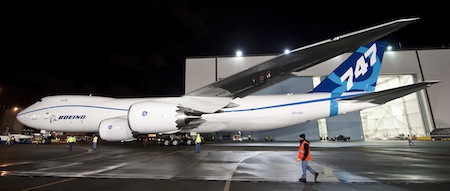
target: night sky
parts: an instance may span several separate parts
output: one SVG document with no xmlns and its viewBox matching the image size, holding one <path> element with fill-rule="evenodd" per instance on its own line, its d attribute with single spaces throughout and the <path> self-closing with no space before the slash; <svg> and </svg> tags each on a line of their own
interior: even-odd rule
<svg viewBox="0 0 450 191">
<path fill-rule="evenodd" d="M 398 49 L 399 41 L 403 49 L 448 47 L 450 43 L 450 17 L 448 6 L 443 3 L 411 3 L 414 1 L 397 1 L 395 5 L 387 1 L 361 1 L 357 4 L 343 3 L 339 1 L 268 1 L 260 0 L 218 1 L 214 0 L 208 1 L 105 1 L 49 1 L 17 1 L 0 3 L 0 105 L 7 108 L 16 106 L 26 107 L 45 95 L 66 94 L 88 94 L 119 97 L 172 96 L 182 95 L 184 91 L 184 66 L 186 57 L 225 55 L 233 55 L 237 49 L 241 49 L 245 55 L 278 54 L 287 48 L 292 49 L 329 38 L 335 35 L 345 33 L 402 17 L 419 16 L 421 20 L 383 38 Z"/>
</svg>

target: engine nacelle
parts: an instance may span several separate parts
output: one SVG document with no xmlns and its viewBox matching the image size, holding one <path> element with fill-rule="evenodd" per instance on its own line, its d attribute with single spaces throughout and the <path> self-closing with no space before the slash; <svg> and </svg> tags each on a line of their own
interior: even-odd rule
<svg viewBox="0 0 450 191">
<path fill-rule="evenodd" d="M 179 113 L 178 110 L 179 110 L 177 106 L 173 104 L 160 102 L 154 102 L 150 101 L 148 102 L 142 102 L 134 104 L 130 107 L 128 115 L 129 124 L 132 130 L 136 132 L 143 133 L 156 133 L 171 132 L 179 130 L 177 126 L 177 122 Z"/>
<path fill-rule="evenodd" d="M 100 137 L 102 140 L 111 141 L 129 141 L 134 140 L 132 132 L 128 124 L 128 122 L 126 118 L 122 118 L 118 117 L 120 118 L 112 118 L 103 120 L 100 124 L 99 129 L 99 133 Z"/>
</svg>

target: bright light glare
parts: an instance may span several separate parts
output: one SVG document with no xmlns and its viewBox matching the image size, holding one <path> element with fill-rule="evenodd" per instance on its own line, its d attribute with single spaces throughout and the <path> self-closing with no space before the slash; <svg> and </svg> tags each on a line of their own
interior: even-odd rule
<svg viewBox="0 0 450 191">
<path fill-rule="evenodd" d="M 241 57 L 243 53 L 241 52 L 243 51 L 240 50 L 236 51 L 236 55 L 237 57 Z"/>
<path fill-rule="evenodd" d="M 387 49 L 389 51 L 393 50 L 392 49 L 392 46 L 388 46 Z"/>
<path fill-rule="evenodd" d="M 285 49 L 284 52 L 285 54 L 289 54 L 290 52 L 290 50 L 289 49 Z"/>
</svg>

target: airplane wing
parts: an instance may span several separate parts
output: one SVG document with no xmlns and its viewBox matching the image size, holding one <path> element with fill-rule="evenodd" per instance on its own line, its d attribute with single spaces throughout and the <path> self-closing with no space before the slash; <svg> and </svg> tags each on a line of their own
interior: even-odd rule
<svg viewBox="0 0 450 191">
<path fill-rule="evenodd" d="M 431 85 L 439 82 L 441 81 L 426 81 L 418 83 L 404 86 L 396 88 L 376 92 L 368 93 L 363 95 L 347 98 L 339 100 L 339 102 L 344 101 L 345 101 L 368 102 L 381 105 L 387 102 L 395 99 L 426 88 L 431 86 Z"/>
<path fill-rule="evenodd" d="M 296 72 L 301 71 L 344 53 L 352 51 L 363 45 L 376 40 L 409 24 L 418 20 L 420 18 L 408 18 L 404 19 L 400 19 L 342 35 L 313 44 L 296 49 L 287 54 L 282 54 L 270 60 L 264 62 L 246 70 L 188 93 L 185 96 L 224 97 L 243 97 L 251 94 L 259 90 L 292 77 L 291 72 Z"/>
<path fill-rule="evenodd" d="M 206 113 L 214 112 L 228 105 L 233 98 L 240 97 L 244 97 L 264 88 L 285 80 L 293 76 L 292 72 L 296 72 L 301 71 L 344 53 L 352 51 L 363 45 L 376 40 L 405 26 L 418 20 L 420 18 L 414 17 L 395 20 L 353 32 L 341 35 L 316 43 L 299 48 L 292 51 L 288 54 L 282 54 L 272 59 L 257 65 L 246 70 L 183 95 L 182 98 L 186 99 L 183 103 L 179 103 L 182 107 Z M 203 103 L 196 100 L 204 101 L 214 97 L 216 99 Z"/>
</svg>

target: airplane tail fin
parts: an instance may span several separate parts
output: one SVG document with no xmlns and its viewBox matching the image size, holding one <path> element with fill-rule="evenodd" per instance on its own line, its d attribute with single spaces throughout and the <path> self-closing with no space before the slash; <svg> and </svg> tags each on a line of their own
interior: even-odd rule
<svg viewBox="0 0 450 191">
<path fill-rule="evenodd" d="M 374 92 L 379 73 L 384 52 L 386 48 L 387 44 L 386 42 L 378 41 L 376 42 L 372 42 L 360 47 L 346 60 L 325 79 L 309 93 L 318 92 L 325 92 L 332 93 L 335 95 L 340 95 L 345 92 L 361 91 L 370 92 Z"/>
</svg>

